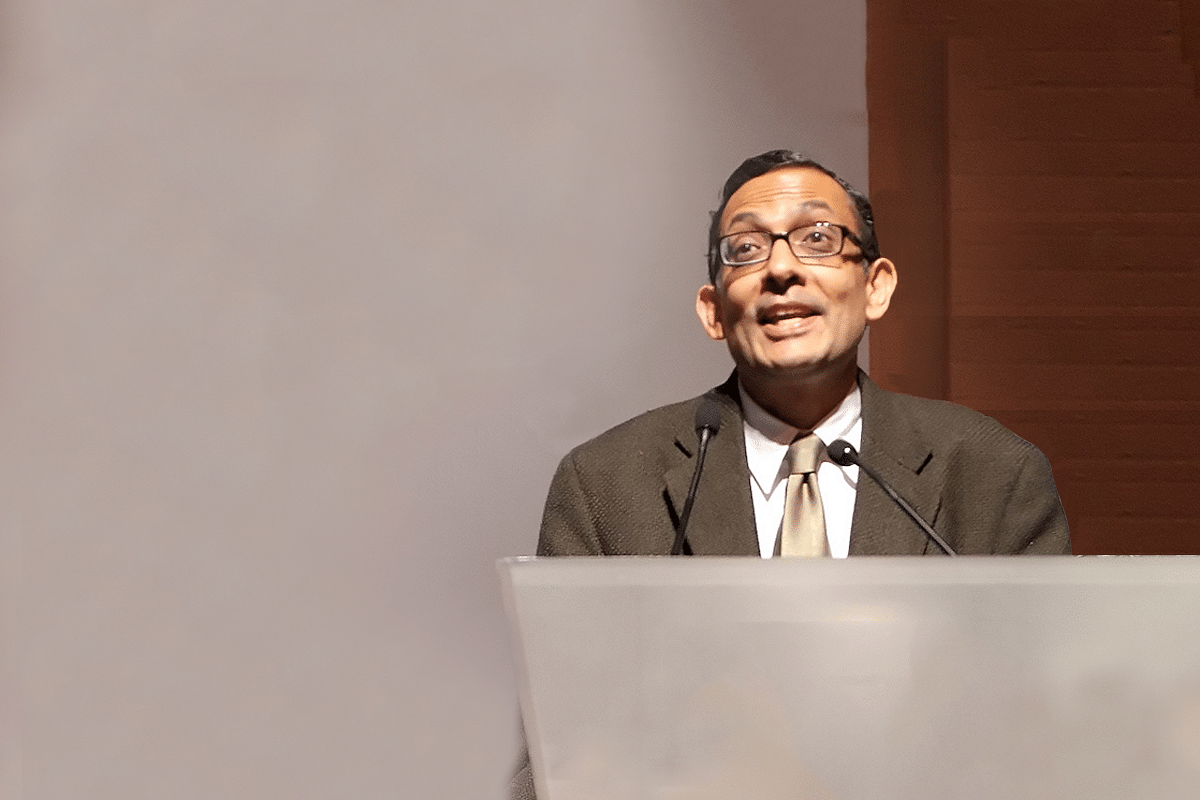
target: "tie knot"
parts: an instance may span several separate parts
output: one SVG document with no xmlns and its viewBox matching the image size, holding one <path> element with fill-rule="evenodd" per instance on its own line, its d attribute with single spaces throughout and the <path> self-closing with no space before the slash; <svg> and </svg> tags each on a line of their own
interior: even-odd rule
<svg viewBox="0 0 1200 800">
<path fill-rule="evenodd" d="M 816 471 L 825 450 L 824 443 L 814 434 L 810 433 L 794 441 L 789 447 L 790 469 L 791 474 L 808 474 Z"/>
</svg>

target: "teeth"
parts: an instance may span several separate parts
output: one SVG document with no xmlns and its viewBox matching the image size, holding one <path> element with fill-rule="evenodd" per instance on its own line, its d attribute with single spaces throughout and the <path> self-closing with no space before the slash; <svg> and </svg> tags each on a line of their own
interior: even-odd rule
<svg viewBox="0 0 1200 800">
<path fill-rule="evenodd" d="M 770 313 L 764 317 L 764 321 L 768 323 L 782 321 L 797 318 L 806 318 L 813 315 L 814 312 L 808 311 L 784 311 L 786 312 Z"/>
</svg>

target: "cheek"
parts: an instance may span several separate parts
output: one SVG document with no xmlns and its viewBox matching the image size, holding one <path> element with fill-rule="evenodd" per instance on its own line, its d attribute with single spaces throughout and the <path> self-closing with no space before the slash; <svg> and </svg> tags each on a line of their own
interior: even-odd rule
<svg viewBox="0 0 1200 800">
<path fill-rule="evenodd" d="M 850 317 L 859 312 L 857 299 L 853 288 L 844 288 L 830 295 L 830 303 L 834 310 L 834 316 L 844 323 Z"/>
<path fill-rule="evenodd" d="M 724 323 L 727 333 L 735 336 L 744 335 L 749 326 L 748 319 L 744 307 L 728 307 L 726 310 L 726 316 Z"/>
<path fill-rule="evenodd" d="M 832 325 L 838 332 L 851 331 L 866 320 L 867 307 L 865 294 L 862 287 L 841 287 L 838 291 L 829 295 L 831 310 Z"/>
<path fill-rule="evenodd" d="M 867 298 L 867 289 L 865 281 L 844 281 L 835 287 L 831 287 L 829 294 L 830 301 L 842 310 L 855 314 L 861 313 L 865 310 Z"/>
<path fill-rule="evenodd" d="M 721 313 L 723 322 L 727 325 L 733 325 L 742 321 L 751 319 L 752 315 L 751 311 L 752 305 L 749 303 L 744 303 L 736 296 L 727 296 L 721 306 Z"/>
</svg>

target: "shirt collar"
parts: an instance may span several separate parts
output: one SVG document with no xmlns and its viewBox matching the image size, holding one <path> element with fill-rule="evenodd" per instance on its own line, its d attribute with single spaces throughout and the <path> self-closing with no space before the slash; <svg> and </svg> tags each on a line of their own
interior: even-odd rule
<svg viewBox="0 0 1200 800">
<path fill-rule="evenodd" d="M 739 381 L 738 385 L 744 416 L 744 432 L 749 472 L 763 493 L 769 495 L 780 480 L 788 448 L 800 430 L 774 417 L 751 398 Z M 857 449 L 861 446 L 861 390 L 856 384 L 853 389 L 831 413 L 815 427 L 814 432 L 826 444 L 838 439 L 846 440 Z"/>
</svg>

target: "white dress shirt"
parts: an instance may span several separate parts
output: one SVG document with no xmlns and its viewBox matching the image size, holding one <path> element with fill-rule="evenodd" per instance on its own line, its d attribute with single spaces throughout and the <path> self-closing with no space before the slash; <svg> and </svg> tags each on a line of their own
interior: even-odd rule
<svg viewBox="0 0 1200 800">
<path fill-rule="evenodd" d="M 757 404 L 739 384 L 744 417 L 744 434 L 760 553 L 763 558 L 772 558 L 783 518 L 788 472 L 786 457 L 789 446 L 800 431 L 774 417 Z M 844 559 L 848 554 L 852 519 L 857 487 L 858 470 L 857 466 L 841 467 L 824 456 L 818 467 L 817 474 L 831 556 Z M 835 410 L 817 425 L 813 432 L 827 445 L 837 439 L 845 440 L 857 449 L 861 447 L 861 391 L 856 385 Z"/>
</svg>

